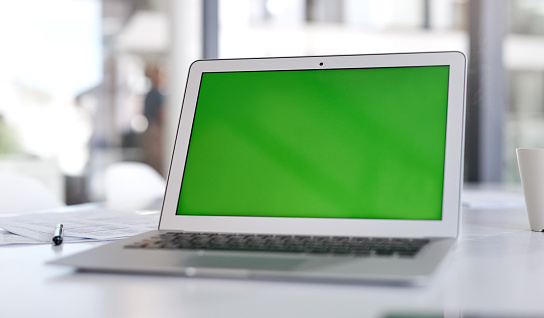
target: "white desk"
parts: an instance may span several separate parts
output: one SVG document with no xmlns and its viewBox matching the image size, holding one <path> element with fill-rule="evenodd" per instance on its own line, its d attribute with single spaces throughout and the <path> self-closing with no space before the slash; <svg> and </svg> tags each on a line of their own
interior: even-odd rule
<svg viewBox="0 0 544 318">
<path fill-rule="evenodd" d="M 278 282 L 112 274 L 78 273 L 69 268 L 45 265 L 46 260 L 84 250 L 97 244 L 64 244 L 57 248 L 49 245 L 0 247 L 0 317 L 162 317 L 387 317 L 388 313 L 436 312 L 461 310 L 466 313 L 479 314 L 544 315 L 544 233 L 529 232 L 525 209 L 511 209 L 507 210 L 477 210 L 464 212 L 462 234 L 458 246 L 432 283 L 425 287 L 407 287 Z"/>
</svg>

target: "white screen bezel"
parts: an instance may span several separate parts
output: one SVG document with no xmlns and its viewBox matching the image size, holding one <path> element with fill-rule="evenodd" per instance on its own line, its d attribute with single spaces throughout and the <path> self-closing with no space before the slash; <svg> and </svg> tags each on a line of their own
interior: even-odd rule
<svg viewBox="0 0 544 318">
<path fill-rule="evenodd" d="M 427 237 L 454 237 L 458 236 L 460 217 L 460 198 L 462 181 L 466 74 L 466 58 L 461 52 L 431 52 L 429 53 L 416 53 L 334 56 L 267 58 L 195 61 L 190 67 L 179 125 L 167 185 L 159 229 L 207 232 L 277 234 L 370 236 Z M 442 219 L 438 220 L 343 219 L 325 218 L 210 216 L 176 215 L 181 184 L 197 101 L 201 76 L 206 72 L 300 70 L 359 68 L 402 67 L 413 66 L 450 66 L 449 78 L 446 141 Z"/>
</svg>

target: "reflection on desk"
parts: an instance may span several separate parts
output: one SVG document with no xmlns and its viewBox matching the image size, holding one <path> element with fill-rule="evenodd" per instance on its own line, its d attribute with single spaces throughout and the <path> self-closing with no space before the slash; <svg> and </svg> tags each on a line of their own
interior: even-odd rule
<svg viewBox="0 0 544 318">
<path fill-rule="evenodd" d="M 464 186 L 462 197 L 462 203 L 464 207 L 472 209 L 492 209 L 515 208 L 525 208 L 525 204 L 523 192 L 521 185 L 479 184 L 480 185 L 469 184 Z"/>
</svg>

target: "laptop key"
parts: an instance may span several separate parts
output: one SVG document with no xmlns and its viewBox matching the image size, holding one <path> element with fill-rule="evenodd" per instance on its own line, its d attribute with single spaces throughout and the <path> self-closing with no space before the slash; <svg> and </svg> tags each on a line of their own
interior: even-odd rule
<svg viewBox="0 0 544 318">
<path fill-rule="evenodd" d="M 304 250 L 307 252 L 310 253 L 315 253 L 319 254 L 328 253 L 330 252 L 330 249 L 327 247 L 318 246 L 314 246 L 312 247 L 308 247 Z"/>
<path fill-rule="evenodd" d="M 383 256 L 392 256 L 395 252 L 395 250 L 394 249 L 386 248 L 379 248 L 374 251 L 376 255 Z"/>
<path fill-rule="evenodd" d="M 355 256 L 362 257 L 360 256 L 365 256 L 367 257 L 372 255 L 372 251 L 368 249 L 359 249 L 357 250 L 353 250 L 352 253 Z"/>
<path fill-rule="evenodd" d="M 336 254 L 349 254 L 353 251 L 352 250 L 346 247 L 336 247 L 331 249 L 331 253 Z"/>
</svg>

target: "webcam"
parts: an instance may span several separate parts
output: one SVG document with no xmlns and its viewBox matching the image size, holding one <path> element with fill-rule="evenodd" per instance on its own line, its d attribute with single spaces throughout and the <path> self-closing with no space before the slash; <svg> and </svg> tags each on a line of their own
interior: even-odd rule
<svg viewBox="0 0 544 318">
<path fill-rule="evenodd" d="M 323 66 L 323 62 L 320 62 L 319 65 L 322 66 Z"/>
</svg>

